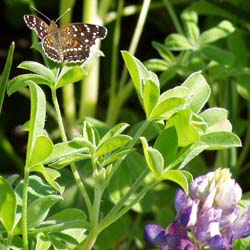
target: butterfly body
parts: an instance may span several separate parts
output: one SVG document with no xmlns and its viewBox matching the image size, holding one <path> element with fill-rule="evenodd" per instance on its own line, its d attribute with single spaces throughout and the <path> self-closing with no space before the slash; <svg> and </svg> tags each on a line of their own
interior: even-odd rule
<svg viewBox="0 0 250 250">
<path fill-rule="evenodd" d="M 55 21 L 50 21 L 49 25 L 41 19 L 36 16 L 30 15 L 24 15 L 24 20 L 28 27 L 36 32 L 36 33 L 41 40 L 42 45 L 45 55 L 52 60 L 59 63 L 64 62 L 72 63 L 81 62 L 85 61 L 89 56 L 91 46 L 95 44 L 97 39 L 104 39 L 107 34 L 107 30 L 105 27 L 92 24 L 74 23 L 58 27 Z"/>
</svg>

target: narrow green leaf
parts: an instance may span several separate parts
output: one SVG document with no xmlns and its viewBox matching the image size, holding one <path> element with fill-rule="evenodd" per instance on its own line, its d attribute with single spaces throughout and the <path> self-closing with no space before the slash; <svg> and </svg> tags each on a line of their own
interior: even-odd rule
<svg viewBox="0 0 250 250">
<path fill-rule="evenodd" d="M 51 83 L 51 86 L 54 86 L 55 82 L 55 78 L 53 72 L 48 68 L 41 64 L 37 62 L 31 61 L 24 61 L 18 65 L 18 68 L 25 69 L 30 71 L 47 79 L 48 80 L 46 81 Z"/>
<path fill-rule="evenodd" d="M 15 223 L 16 210 L 17 206 L 15 193 L 11 186 L 9 184 L 4 178 L 0 176 L 0 191 L 1 189 L 0 196 L 0 220 L 3 225 L 8 233 L 9 235 L 12 231 Z"/>
<path fill-rule="evenodd" d="M 33 151 L 29 162 L 28 163 L 29 167 L 34 165 L 38 164 L 47 158 L 51 153 L 53 149 L 53 144 L 51 140 L 46 136 L 41 136 L 37 137 Z"/>
<path fill-rule="evenodd" d="M 45 166 L 40 165 L 36 165 L 29 170 L 31 171 L 41 173 L 47 182 L 53 187 L 61 194 L 64 192 L 64 187 L 60 186 L 55 180 L 62 175 L 56 170 L 48 168 L 43 167 Z"/>
<path fill-rule="evenodd" d="M 178 34 L 170 34 L 165 40 L 165 44 L 169 50 L 180 51 L 187 50 L 191 50 L 193 48 L 191 43 L 189 42 L 187 38 L 182 35 Z"/>
<path fill-rule="evenodd" d="M 58 202 L 62 200 L 63 200 L 61 196 L 53 195 L 49 195 L 37 199 L 28 206 L 27 215 L 27 219 L 28 229 L 33 228 L 39 225 L 40 225 L 41 222 L 44 221 L 48 214 L 51 207 Z"/>
<path fill-rule="evenodd" d="M 27 158 L 27 163 L 30 163 L 34 148 L 38 137 L 43 134 L 43 130 L 45 121 L 46 105 L 46 101 L 45 96 L 41 88 L 38 86 L 32 81 L 28 81 L 29 86 L 31 95 L 30 94 L 31 104 L 31 111 L 29 127 L 29 133 L 27 151 L 27 155 L 26 160 Z"/>
<path fill-rule="evenodd" d="M 99 146 L 104 143 L 111 138 L 120 134 L 130 125 L 126 123 L 120 123 L 116 125 L 109 130 L 101 139 L 98 146 Z"/>
<path fill-rule="evenodd" d="M 133 82 L 138 95 L 141 101 L 143 101 L 142 100 L 143 92 L 142 94 L 143 86 L 143 81 L 148 79 L 149 77 L 149 73 L 145 66 L 136 58 L 126 51 L 122 51 L 123 61 L 124 59 L 127 68 L 129 72 Z"/>
<path fill-rule="evenodd" d="M 232 23 L 224 20 L 225 21 L 220 22 L 217 26 L 206 31 L 201 34 L 199 43 L 201 48 L 202 47 L 209 43 L 215 42 L 215 41 L 228 36 L 235 31 L 235 29 Z"/>
<path fill-rule="evenodd" d="M 94 147 L 98 145 L 100 140 L 100 136 L 98 131 L 93 124 L 87 121 L 85 121 L 83 122 L 82 133 L 83 139 L 85 139 L 85 140 L 90 142 Z"/>
<path fill-rule="evenodd" d="M 200 50 L 203 55 L 211 60 L 213 60 L 219 63 L 219 64 L 226 65 L 232 65 L 234 62 L 234 57 L 232 53 L 228 51 L 224 50 L 221 49 L 215 46 L 211 45 L 207 45 L 203 47 L 202 46 L 201 50 Z"/>
<path fill-rule="evenodd" d="M 39 233 L 38 235 L 37 233 L 36 240 L 36 245 L 35 250 L 47 250 L 49 249 L 51 245 L 51 241 L 50 240 L 45 234 L 41 233 Z"/>
<path fill-rule="evenodd" d="M 176 157 L 176 155 L 178 147 L 178 139 L 176 131 L 174 127 L 169 127 L 171 128 L 165 128 L 157 138 L 155 142 L 154 147 L 158 150 L 159 150 L 163 157 L 165 166 L 166 166 L 172 162 Z"/>
<path fill-rule="evenodd" d="M 143 102 L 145 111 L 147 118 L 149 118 L 152 111 L 155 107 L 158 101 L 159 96 L 160 92 L 159 88 L 155 83 L 150 80 L 147 80 L 144 87 L 143 92 Z"/>
<path fill-rule="evenodd" d="M 183 86 L 189 88 L 193 94 L 190 106 L 193 112 L 198 113 L 204 106 L 208 100 L 211 91 L 209 86 L 206 80 L 202 75 L 201 72 L 194 72 L 196 73 L 192 73 L 185 81 L 182 85 Z"/>
<path fill-rule="evenodd" d="M 16 77 L 15 77 L 9 81 L 7 89 L 7 93 L 9 96 L 14 93 L 18 91 L 21 88 L 28 86 L 29 81 L 32 81 L 37 84 L 44 84 L 50 86 L 51 82 L 48 82 L 48 79 L 42 76 L 41 76 L 34 74 L 23 74 L 25 75 L 20 75 Z"/>
<path fill-rule="evenodd" d="M 235 147 L 240 147 L 242 146 L 240 138 L 236 135 L 232 133 L 228 132 L 212 132 L 214 133 L 209 133 L 201 136 L 200 140 L 208 146 L 207 150 L 218 150 Z"/>
<path fill-rule="evenodd" d="M 160 152 L 158 150 L 148 146 L 148 144 L 146 140 L 146 138 L 142 137 L 140 138 L 143 146 L 144 155 L 148 166 L 153 174 L 156 176 L 154 177 L 159 177 L 161 174 L 163 170 L 164 166 L 164 159 Z"/>
<path fill-rule="evenodd" d="M 160 178 L 162 180 L 169 180 L 174 182 L 178 184 L 184 191 L 184 192 L 188 194 L 189 190 L 189 180 L 186 176 L 186 172 L 185 174 L 181 171 L 183 170 L 168 170 L 162 174 Z"/>
<path fill-rule="evenodd" d="M 97 158 L 98 157 L 104 155 L 113 151 L 127 144 L 132 138 L 130 136 L 124 135 L 119 135 L 112 137 L 109 139 L 103 144 L 98 147 L 95 154 Z"/>
<path fill-rule="evenodd" d="M 15 45 L 15 44 L 16 43 L 12 42 L 9 48 L 7 57 L 3 72 L 2 71 L 2 75 L 0 79 L 1 80 L 0 85 L 0 114 L 1 114 L 3 102 L 4 100 L 5 92 L 8 81 L 11 68 L 12 64 L 14 51 Z"/>
<path fill-rule="evenodd" d="M 78 66 L 69 66 L 65 65 L 62 70 L 56 81 L 56 88 L 59 88 L 65 86 L 66 84 L 73 83 L 77 82 L 83 79 L 83 77 L 87 74 L 85 70 L 82 67 Z"/>
<path fill-rule="evenodd" d="M 199 135 L 198 133 L 192 124 L 191 121 L 192 114 L 190 110 L 181 110 L 173 116 L 168 120 L 167 127 L 171 127 L 174 126 L 176 130 L 178 137 L 178 144 L 180 147 L 184 147 L 190 144 L 197 142 L 199 139 Z"/>
<path fill-rule="evenodd" d="M 160 71 L 167 71 L 165 70 L 169 69 L 170 65 L 165 61 L 161 59 L 150 59 L 145 62 L 144 62 L 146 67 L 148 67 L 146 68 L 155 72 Z"/>
<path fill-rule="evenodd" d="M 168 65 L 173 63 L 175 61 L 175 57 L 171 51 L 163 44 L 156 42 L 154 42 L 153 40 L 152 45 L 157 51 L 160 55 L 166 62 Z"/>
</svg>

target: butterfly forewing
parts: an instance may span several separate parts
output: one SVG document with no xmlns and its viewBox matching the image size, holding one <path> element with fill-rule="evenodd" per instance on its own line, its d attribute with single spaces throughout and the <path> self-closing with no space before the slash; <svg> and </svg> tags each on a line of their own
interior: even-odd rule
<svg viewBox="0 0 250 250">
<path fill-rule="evenodd" d="M 47 35 L 49 31 L 49 27 L 46 22 L 43 21 L 43 20 L 36 16 L 30 15 L 24 15 L 24 20 L 26 24 L 30 29 L 34 30 L 40 39 L 42 39 Z"/>
</svg>

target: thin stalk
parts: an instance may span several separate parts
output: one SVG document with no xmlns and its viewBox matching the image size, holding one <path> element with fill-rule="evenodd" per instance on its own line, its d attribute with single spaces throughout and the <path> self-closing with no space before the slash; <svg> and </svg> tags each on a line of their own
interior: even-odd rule
<svg viewBox="0 0 250 250">
<path fill-rule="evenodd" d="M 89 213 L 91 213 L 92 207 L 91 203 L 86 190 L 82 182 L 79 174 L 75 165 L 75 164 L 72 163 L 70 166 L 74 177 L 78 187 L 83 197 Z M 57 98 L 56 91 L 54 88 L 52 91 L 52 99 L 55 109 L 57 115 L 57 119 L 59 128 L 61 135 L 62 141 L 65 142 L 67 141 L 66 133 L 64 127 L 62 119 L 62 117 L 60 109 Z"/>
<path fill-rule="evenodd" d="M 23 198 L 22 215 L 22 229 L 23 245 L 23 249 L 25 250 L 29 250 L 28 240 L 27 223 L 27 213 L 28 195 L 29 177 L 29 171 L 27 167 L 28 166 L 25 166 L 24 171 L 23 189 Z"/>
<path fill-rule="evenodd" d="M 101 0 L 99 6 L 99 10 L 98 15 L 103 19 L 101 20 L 105 20 L 105 18 L 111 5 L 113 1 L 111 0 Z"/>
<path fill-rule="evenodd" d="M 179 34 L 183 34 L 184 33 L 182 27 L 176 14 L 169 0 L 164 0 L 164 2 L 165 6 L 168 11 L 171 18 L 177 31 Z"/>
<path fill-rule="evenodd" d="M 117 17 L 114 30 L 114 34 L 112 46 L 112 57 L 111 72 L 110 91 L 109 101 L 107 115 L 106 122 L 107 124 L 111 124 L 113 114 L 112 111 L 113 107 L 115 107 L 116 99 L 117 76 L 118 66 L 118 59 L 119 45 L 121 30 L 121 19 L 122 11 L 124 4 L 124 0 L 120 0 L 122 1 L 119 1 L 117 13 Z"/>
</svg>

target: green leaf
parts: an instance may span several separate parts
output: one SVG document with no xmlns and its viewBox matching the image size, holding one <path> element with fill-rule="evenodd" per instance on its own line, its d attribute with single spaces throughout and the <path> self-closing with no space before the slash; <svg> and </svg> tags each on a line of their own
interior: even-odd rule
<svg viewBox="0 0 250 250">
<path fill-rule="evenodd" d="M 83 77 L 87 74 L 85 70 L 82 67 L 78 66 L 69 66 L 65 65 L 62 69 L 59 76 L 58 77 L 56 81 L 56 88 L 59 88 L 65 86 L 66 84 L 73 83 L 77 82 L 83 79 Z"/>
<path fill-rule="evenodd" d="M 165 61 L 168 64 L 166 65 L 172 64 L 175 60 L 175 58 L 172 52 L 163 44 L 156 42 L 155 43 L 153 40 L 152 45 L 157 51 L 160 55 Z"/>
<path fill-rule="evenodd" d="M 0 220 L 3 225 L 8 233 L 9 234 L 11 234 L 15 223 L 16 210 L 17 206 L 15 193 L 11 186 L 8 183 L 4 178 L 0 176 L 0 191 L 1 189 L 0 196 Z"/>
<path fill-rule="evenodd" d="M 126 123 L 120 123 L 116 125 L 109 130 L 101 139 L 98 146 L 99 146 L 105 143 L 111 138 L 120 134 L 130 125 Z"/>
<path fill-rule="evenodd" d="M 170 65 L 168 63 L 161 59 L 150 59 L 145 62 L 144 63 L 147 68 L 147 69 L 151 70 L 155 72 L 160 71 L 167 71 L 165 70 L 169 69 Z"/>
<path fill-rule="evenodd" d="M 232 126 L 230 122 L 227 118 L 228 116 L 228 112 L 226 109 L 220 108 L 209 108 L 211 109 L 206 109 L 204 112 L 200 113 L 200 116 L 204 119 L 208 126 L 206 133 L 222 131 L 231 132 L 232 130 Z"/>
<path fill-rule="evenodd" d="M 244 238 L 242 238 L 234 241 L 234 248 L 232 249 L 243 250 L 248 250 L 250 247 L 250 238 L 248 237 Z"/>
<path fill-rule="evenodd" d="M 189 190 L 190 178 L 191 180 L 190 175 L 187 179 L 186 173 L 187 175 L 187 171 L 183 172 L 183 170 L 168 170 L 162 174 L 160 178 L 162 180 L 168 180 L 172 181 L 176 183 L 183 189 L 186 194 L 188 194 Z"/>
<path fill-rule="evenodd" d="M 171 127 L 174 126 L 176 130 L 178 137 L 178 144 L 180 147 L 184 147 L 190 144 L 197 142 L 199 139 L 199 135 L 195 128 L 193 126 L 191 122 L 191 117 L 192 115 L 190 110 L 181 110 L 173 116 L 168 120 L 167 127 Z"/>
<path fill-rule="evenodd" d="M 234 57 L 232 53 L 225 50 L 223 50 L 215 46 L 211 45 L 207 45 L 203 47 L 202 46 L 201 50 L 200 50 L 203 55 L 211 60 L 217 61 L 219 64 L 226 65 L 232 65 L 234 62 Z"/>
<path fill-rule="evenodd" d="M 143 81 L 147 80 L 149 77 L 149 73 L 145 66 L 136 58 L 126 51 L 122 51 L 123 61 L 124 59 L 127 68 L 129 72 L 133 82 L 138 95 L 140 99 L 141 102 L 142 100 L 143 92 L 142 94 L 143 86 Z"/>
<path fill-rule="evenodd" d="M 183 86 L 189 88 L 193 94 L 190 106 L 193 112 L 198 113 L 204 106 L 208 100 L 211 91 L 209 86 L 206 80 L 202 75 L 201 72 L 194 72 L 196 73 L 192 73 L 185 81 L 182 85 Z"/>
<path fill-rule="evenodd" d="M 50 85 L 53 86 L 54 86 L 55 82 L 55 78 L 53 72 L 49 69 L 43 65 L 37 62 L 31 61 L 24 61 L 18 65 L 18 68 L 25 69 L 30 71 L 47 79 L 47 82 L 50 82 Z"/>
<path fill-rule="evenodd" d="M 28 163 L 29 167 L 34 165 L 38 164 L 47 158 L 51 153 L 53 149 L 53 144 L 51 140 L 46 136 L 38 136 L 33 150 L 32 153 L 30 161 Z"/>
<path fill-rule="evenodd" d="M 55 180 L 62 175 L 56 170 L 48 168 L 43 167 L 45 166 L 39 165 L 37 165 L 33 167 L 29 170 L 32 171 L 37 172 L 42 174 L 46 181 L 61 194 L 64 192 L 64 187 L 60 186 Z"/>
<path fill-rule="evenodd" d="M 171 163 L 175 159 L 178 147 L 178 139 L 176 131 L 174 127 L 169 127 L 171 128 L 165 128 L 157 138 L 155 142 L 154 147 L 158 150 L 159 150 L 163 157 L 165 166 L 166 166 Z"/>
<path fill-rule="evenodd" d="M 18 91 L 21 88 L 28 86 L 30 80 L 37 84 L 44 84 L 50 86 L 51 82 L 48 82 L 48 79 L 42 76 L 41 76 L 34 74 L 23 74 L 25 75 L 20 75 L 16 77 L 15 77 L 9 81 L 7 89 L 7 93 L 9 96 L 14 93 Z"/>
<path fill-rule="evenodd" d="M 200 140 L 208 146 L 207 150 L 219 150 L 234 147 L 241 147 L 242 145 L 240 140 L 238 136 L 232 133 L 228 132 L 212 132 L 214 133 L 209 133 L 201 136 Z"/>
<path fill-rule="evenodd" d="M 56 203 L 62 200 L 63 200 L 61 196 L 53 195 L 49 195 L 47 196 L 41 197 L 37 199 L 28 206 L 27 213 L 27 221 L 28 229 L 36 227 L 36 226 L 40 225 L 40 223 L 44 221 L 48 214 L 51 207 Z"/>
<path fill-rule="evenodd" d="M 35 250 L 47 250 L 49 249 L 51 245 L 51 241 L 49 239 L 45 234 L 41 233 L 39 233 L 38 235 L 37 233 L 36 240 L 36 246 Z"/>
<path fill-rule="evenodd" d="M 169 50 L 183 51 L 184 50 L 191 50 L 193 47 L 191 43 L 189 42 L 187 38 L 182 35 L 178 34 L 170 34 L 165 40 L 165 44 Z"/>
<path fill-rule="evenodd" d="M 232 23 L 224 20 L 225 21 L 220 22 L 217 26 L 206 31 L 201 34 L 199 42 L 201 48 L 202 47 L 209 43 L 215 42 L 217 40 L 224 38 L 228 36 L 235 31 L 235 29 Z"/>
<path fill-rule="evenodd" d="M 140 138 L 143 146 L 144 155 L 148 166 L 155 177 L 159 177 L 161 174 L 163 170 L 164 166 L 164 159 L 160 152 L 158 150 L 148 146 L 148 144 L 146 138 L 142 137 Z"/>
<path fill-rule="evenodd" d="M 156 105 L 149 118 L 151 120 L 158 120 L 162 119 L 167 120 L 174 114 L 179 111 L 185 108 L 186 108 L 187 104 L 185 99 L 175 97 L 171 97 L 173 98 L 170 98 L 160 102 Z"/>
<path fill-rule="evenodd" d="M 0 113 L 1 115 L 2 107 L 3 103 L 5 94 L 6 88 L 9 78 L 9 76 L 12 64 L 14 51 L 15 45 L 15 44 L 16 43 L 12 42 L 9 48 L 7 57 L 6 61 L 2 75 L 0 79 L 1 80 L 0 85 Z"/>
<path fill-rule="evenodd" d="M 54 162 L 64 160 L 73 156 L 81 154 L 82 157 L 90 157 L 90 151 L 94 151 L 93 146 L 89 142 L 82 138 L 74 138 L 73 140 L 65 142 L 55 144 L 52 152 L 49 156 L 49 157 L 45 159 L 42 163 L 43 164 L 50 164 Z"/>
<path fill-rule="evenodd" d="M 124 135 L 116 135 L 118 136 L 114 136 L 109 139 L 104 142 L 106 143 L 104 143 L 99 146 L 98 147 L 95 154 L 97 158 L 98 157 L 107 154 L 127 144 L 132 138 L 130 136 Z"/>
<path fill-rule="evenodd" d="M 200 32 L 198 25 L 198 16 L 196 12 L 192 10 L 188 9 L 184 11 L 181 16 L 183 21 L 183 24 L 185 28 L 186 33 L 188 37 L 194 46 L 196 44 L 199 38 Z"/>
<path fill-rule="evenodd" d="M 158 86 L 153 82 L 151 80 L 147 80 L 144 87 L 143 92 L 143 101 L 144 107 L 146 114 L 147 118 L 149 118 L 152 111 L 156 105 L 156 104 L 158 101 L 159 95 L 160 93 L 159 86 Z"/>
<path fill-rule="evenodd" d="M 100 140 L 100 136 L 97 130 L 90 122 L 86 121 L 84 121 L 83 124 L 82 131 L 82 135 L 84 139 L 90 142 L 93 146 L 97 146 L 98 145 Z"/>
<path fill-rule="evenodd" d="M 27 163 L 31 163 L 31 158 L 33 154 L 37 140 L 38 137 L 43 134 L 43 130 L 45 121 L 46 105 L 46 101 L 45 96 L 41 88 L 31 81 L 28 81 L 29 85 L 31 96 L 30 94 L 31 104 L 31 111 L 29 127 L 29 133 L 27 151 Z"/>
<path fill-rule="evenodd" d="M 187 99 L 190 97 L 191 97 L 192 93 L 190 89 L 186 87 L 182 86 L 179 86 L 175 87 L 164 92 L 160 95 L 159 101 L 162 102 L 167 99 L 174 97 L 180 98 Z"/>
</svg>

